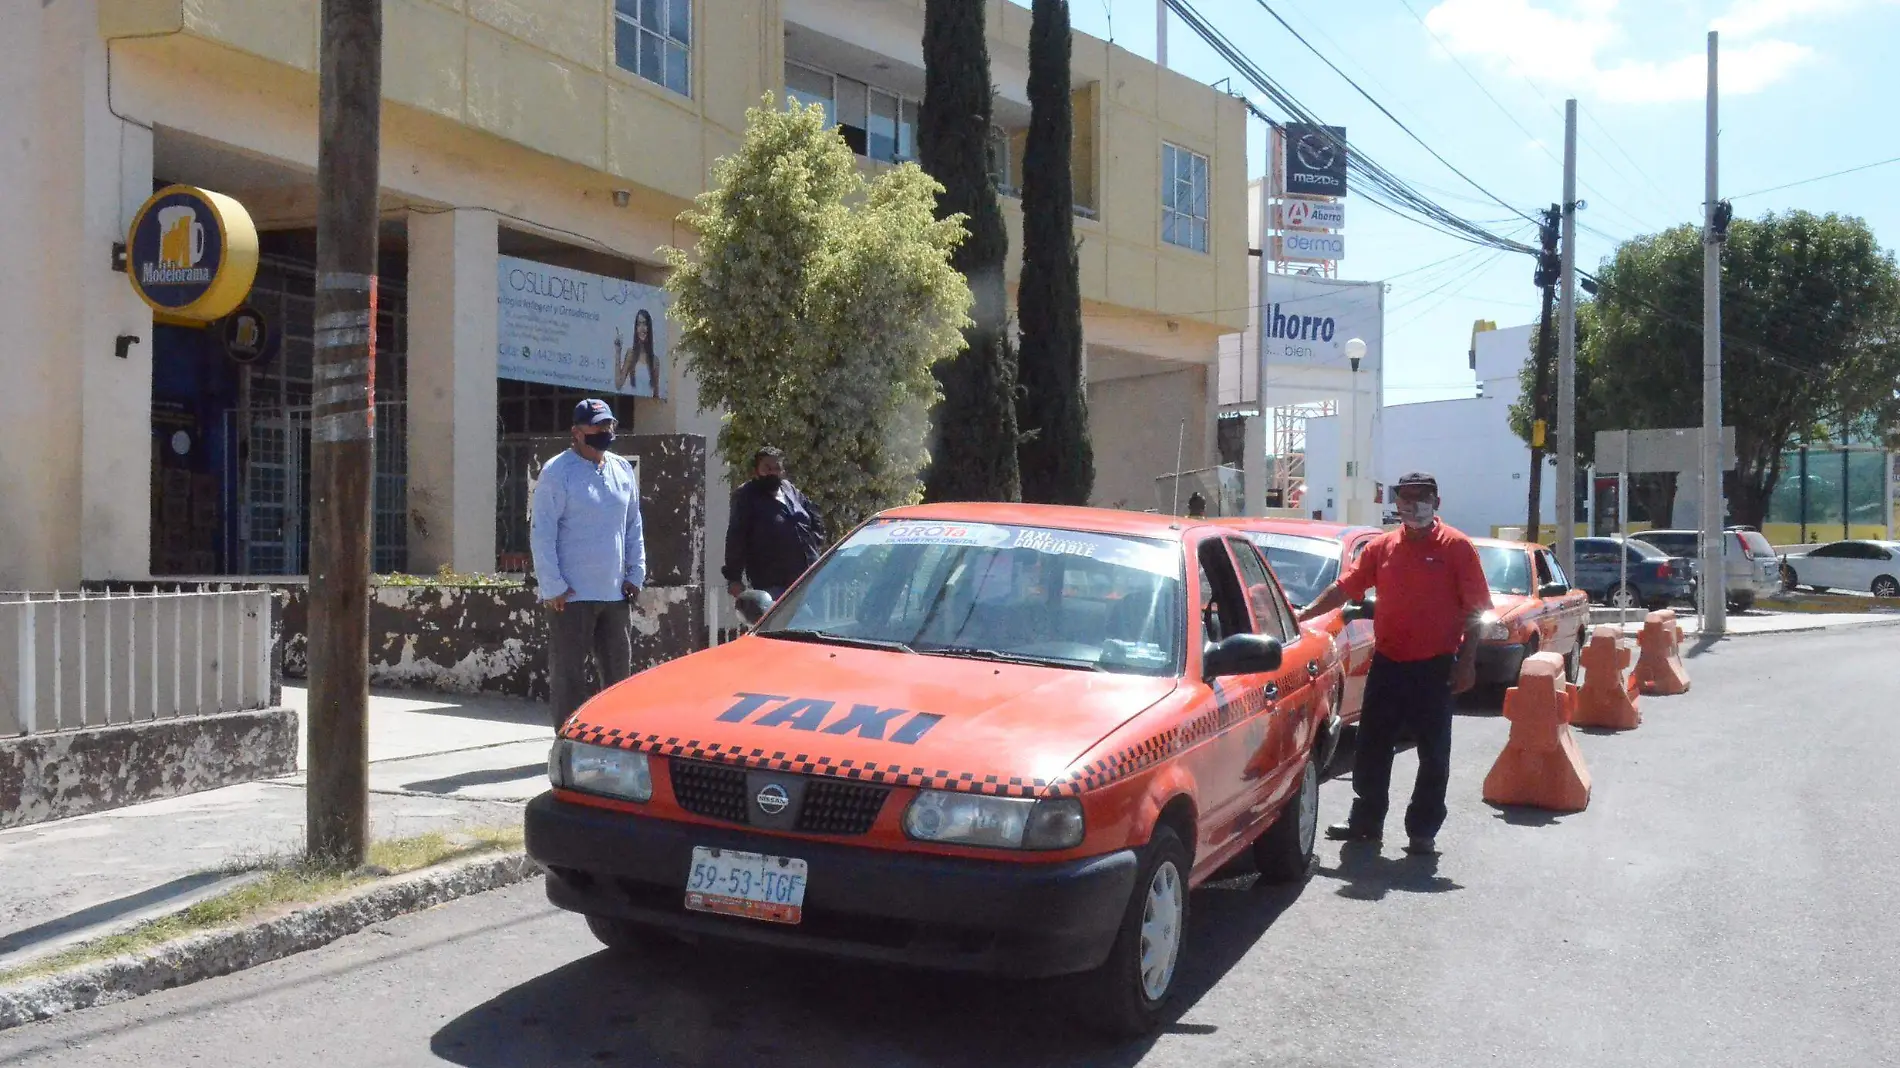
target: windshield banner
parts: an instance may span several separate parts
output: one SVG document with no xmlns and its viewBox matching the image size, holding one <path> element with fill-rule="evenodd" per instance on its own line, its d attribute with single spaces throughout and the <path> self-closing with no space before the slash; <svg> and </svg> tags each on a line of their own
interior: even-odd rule
<svg viewBox="0 0 1900 1068">
<path fill-rule="evenodd" d="M 1078 556 L 1159 575 L 1174 576 L 1180 572 L 1178 551 L 1166 544 L 1145 539 L 1070 530 L 977 523 L 897 520 L 874 524 L 853 537 L 846 548 L 895 544 L 956 545 L 996 550 L 1023 549 L 1053 555 Z"/>
</svg>

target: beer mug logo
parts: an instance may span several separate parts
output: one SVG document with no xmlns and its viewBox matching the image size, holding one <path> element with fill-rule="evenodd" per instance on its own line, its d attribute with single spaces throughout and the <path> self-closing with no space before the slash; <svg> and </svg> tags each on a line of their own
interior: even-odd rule
<svg viewBox="0 0 1900 1068">
<path fill-rule="evenodd" d="M 197 211 L 189 205 L 172 205 L 158 211 L 160 233 L 159 268 L 184 270 L 194 267 L 203 259 L 205 251 L 205 226 L 197 219 Z"/>
<path fill-rule="evenodd" d="M 254 316 L 241 316 L 237 324 L 235 340 L 236 346 L 244 350 L 257 350 L 260 346 L 260 330 L 258 321 Z"/>
</svg>

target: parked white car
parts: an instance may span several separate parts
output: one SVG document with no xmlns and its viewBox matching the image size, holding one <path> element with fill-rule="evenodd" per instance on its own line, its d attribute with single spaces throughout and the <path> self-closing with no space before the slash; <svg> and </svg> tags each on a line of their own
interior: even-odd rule
<svg viewBox="0 0 1900 1068">
<path fill-rule="evenodd" d="M 1868 592 L 1884 597 L 1900 597 L 1900 542 L 1869 540 L 1843 540 L 1825 544 L 1791 550 L 1783 559 L 1783 579 L 1789 587 L 1806 586 L 1818 592 L 1841 590 Z"/>
</svg>

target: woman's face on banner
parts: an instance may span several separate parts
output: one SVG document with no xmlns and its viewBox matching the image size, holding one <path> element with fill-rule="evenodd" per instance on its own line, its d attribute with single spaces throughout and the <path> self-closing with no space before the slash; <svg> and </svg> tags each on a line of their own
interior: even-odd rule
<svg viewBox="0 0 1900 1068">
<path fill-rule="evenodd" d="M 651 327 L 650 320 L 644 314 L 636 319 L 635 328 L 636 340 L 642 344 L 651 340 Z"/>
</svg>

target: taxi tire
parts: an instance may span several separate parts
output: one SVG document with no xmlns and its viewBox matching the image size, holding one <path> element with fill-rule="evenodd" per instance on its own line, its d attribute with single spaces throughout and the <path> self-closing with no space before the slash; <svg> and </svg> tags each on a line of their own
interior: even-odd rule
<svg viewBox="0 0 1900 1068">
<path fill-rule="evenodd" d="M 1310 872 L 1317 842 L 1318 767 L 1310 758 L 1302 768 L 1299 788 L 1285 806 L 1276 822 L 1256 840 L 1253 846 L 1255 865 L 1262 881 L 1271 884 L 1288 884 L 1304 880 Z M 1303 841 L 1303 808 L 1308 805 L 1315 807 L 1311 818 L 1312 835 Z"/>
<path fill-rule="evenodd" d="M 1150 1034 L 1162 1023 L 1179 988 L 1191 906 L 1186 886 L 1192 866 L 1189 852 L 1171 826 L 1157 825 L 1143 854 L 1133 893 L 1107 960 L 1100 968 L 1078 977 L 1083 996 L 1074 1002 L 1088 1026 L 1113 1040 L 1127 1040 Z M 1163 863 L 1173 863 L 1178 874 L 1180 913 L 1175 964 L 1167 989 L 1159 999 L 1150 999 L 1144 991 L 1141 970 L 1141 935 L 1149 886 Z"/>
</svg>

